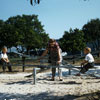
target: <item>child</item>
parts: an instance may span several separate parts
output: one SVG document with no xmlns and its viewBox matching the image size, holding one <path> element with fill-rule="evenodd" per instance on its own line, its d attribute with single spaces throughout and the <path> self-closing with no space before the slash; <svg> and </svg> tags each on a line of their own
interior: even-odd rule
<svg viewBox="0 0 100 100">
<path fill-rule="evenodd" d="M 7 55 L 7 48 L 5 46 L 2 48 L 2 52 L 0 58 L 0 59 L 2 66 L 3 71 L 4 73 L 7 65 L 8 67 L 9 72 L 12 72 L 12 70 L 10 62 Z"/>
<path fill-rule="evenodd" d="M 58 44 L 54 39 L 50 39 L 48 45 L 46 49 L 40 58 L 41 59 L 43 57 L 47 54 L 49 54 L 49 61 L 52 66 L 59 66 L 60 65 L 62 61 L 61 50 Z M 55 79 L 56 68 L 52 68 L 52 81 L 56 80 Z M 64 80 L 62 78 L 62 72 L 60 68 L 58 68 L 59 78 L 60 81 Z"/>
<path fill-rule="evenodd" d="M 80 73 L 84 73 L 83 74 L 88 71 L 89 68 L 93 68 L 94 66 L 94 59 L 91 53 L 91 48 L 87 47 L 84 49 L 84 54 L 86 55 L 85 59 L 81 64 L 82 67 L 79 74 L 76 75 L 80 76 Z"/>
</svg>

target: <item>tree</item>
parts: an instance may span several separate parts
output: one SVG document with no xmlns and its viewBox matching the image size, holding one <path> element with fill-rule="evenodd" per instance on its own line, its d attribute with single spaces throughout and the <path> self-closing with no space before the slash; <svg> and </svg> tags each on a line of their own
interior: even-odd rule
<svg viewBox="0 0 100 100">
<path fill-rule="evenodd" d="M 100 45 L 100 19 L 93 19 L 91 20 L 86 24 L 82 27 L 84 28 L 82 29 L 85 35 L 85 38 L 86 42 L 92 42 L 93 46 L 97 49 L 99 49 Z"/>
<path fill-rule="evenodd" d="M 84 39 L 84 34 L 81 30 L 77 29 L 72 30 L 71 28 L 69 32 L 65 31 L 65 32 L 63 36 L 60 40 L 60 44 L 63 51 L 70 52 L 73 54 L 75 54 L 75 53 L 80 51 L 83 50 L 83 49 L 85 46 L 86 45 Z"/>
<path fill-rule="evenodd" d="M 5 45 L 8 47 L 16 46 L 16 42 L 18 41 L 18 36 L 17 32 L 13 26 L 9 24 L 4 24 L 3 27 L 2 26 L 0 33 L 1 31 L 0 36 L 0 40 L 3 42 L 1 43 L 3 47 Z"/>
<path fill-rule="evenodd" d="M 2 29 L 4 25 L 5 24 L 3 20 L 0 20 L 0 49 L 1 49 L 3 45 L 2 36 L 1 37 L 2 33 Z"/>
<path fill-rule="evenodd" d="M 49 38 L 48 34 L 46 34 L 45 30 L 42 28 L 44 27 L 38 19 L 38 16 L 36 15 L 25 15 L 19 16 L 19 15 L 14 17 L 10 17 L 7 21 L 6 19 L 5 23 L 1 29 L 2 29 L 1 35 L 2 45 L 5 45 L 9 47 L 15 46 L 16 48 L 19 44 L 22 48 L 22 51 L 24 50 L 23 48 L 26 48 L 27 52 L 28 53 L 30 49 L 41 48 L 45 47 Z"/>
</svg>

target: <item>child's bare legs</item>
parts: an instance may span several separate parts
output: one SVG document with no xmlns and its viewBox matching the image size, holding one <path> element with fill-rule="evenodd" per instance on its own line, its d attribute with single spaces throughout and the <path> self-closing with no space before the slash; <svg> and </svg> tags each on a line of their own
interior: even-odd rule
<svg viewBox="0 0 100 100">
<path fill-rule="evenodd" d="M 62 75 L 62 69 L 58 67 L 58 76 L 60 81 L 62 81 L 63 80 Z"/>
<path fill-rule="evenodd" d="M 52 68 L 52 79 L 54 82 L 55 78 L 56 68 Z"/>
</svg>

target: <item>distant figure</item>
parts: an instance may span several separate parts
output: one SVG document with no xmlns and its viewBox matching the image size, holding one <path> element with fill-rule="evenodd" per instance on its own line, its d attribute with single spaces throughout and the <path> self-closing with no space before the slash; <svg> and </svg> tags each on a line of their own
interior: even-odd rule
<svg viewBox="0 0 100 100">
<path fill-rule="evenodd" d="M 40 59 L 46 55 L 47 54 L 49 54 L 49 59 L 48 57 L 49 63 L 53 66 L 59 66 L 62 62 L 61 50 L 58 44 L 54 39 L 50 39 L 47 47 L 46 50 L 45 50 L 40 58 Z M 56 80 L 55 79 L 56 68 L 52 68 L 52 81 Z M 58 67 L 59 80 L 62 81 L 62 72 L 60 68 Z"/>
<path fill-rule="evenodd" d="M 4 46 L 2 49 L 2 52 L 0 56 L 0 61 L 2 65 L 3 72 L 5 72 L 6 68 L 7 65 L 9 72 L 12 72 L 12 70 L 10 62 L 7 55 L 7 47 Z"/>
<path fill-rule="evenodd" d="M 94 66 L 94 59 L 91 53 L 91 48 L 87 47 L 84 49 L 84 54 L 86 55 L 85 59 L 81 64 L 81 69 L 79 74 L 78 72 L 77 76 L 80 76 L 80 73 L 83 73 L 83 74 L 88 71 L 89 68 L 93 68 Z"/>
</svg>

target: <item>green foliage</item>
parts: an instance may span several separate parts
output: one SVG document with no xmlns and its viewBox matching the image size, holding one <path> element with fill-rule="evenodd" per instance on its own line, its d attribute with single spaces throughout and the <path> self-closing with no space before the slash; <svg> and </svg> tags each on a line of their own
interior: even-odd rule
<svg viewBox="0 0 100 100">
<path fill-rule="evenodd" d="M 84 40 L 84 34 L 81 30 L 77 29 L 72 30 L 71 28 L 69 32 L 65 31 L 64 35 L 63 36 L 60 40 L 60 44 L 63 51 L 70 52 L 72 52 L 74 55 L 75 52 L 83 50 L 83 48 L 84 48 L 86 44 Z"/>
<path fill-rule="evenodd" d="M 5 24 L 3 20 L 0 20 L 0 48 L 2 48 L 3 44 L 2 39 L 2 35 L 1 32 L 2 34 L 2 29 L 4 25 Z"/>
<path fill-rule="evenodd" d="M 83 29 L 82 29 L 85 35 L 85 38 L 86 42 L 91 42 L 97 46 L 96 48 L 99 48 L 100 44 L 100 19 L 92 19 L 92 20 L 88 22 L 88 23 L 83 26 Z M 98 45 L 96 45 L 96 42 L 98 42 Z"/>
<path fill-rule="evenodd" d="M 0 40 L 3 42 L 0 45 L 3 44 L 1 45 L 5 45 L 9 47 L 21 45 L 21 46 L 26 48 L 28 52 L 30 49 L 41 48 L 45 47 L 49 38 L 48 34 L 46 34 L 44 28 L 43 30 L 43 25 L 41 23 L 38 19 L 38 16 L 36 15 L 26 15 L 18 16 L 20 15 L 13 17 L 11 17 L 3 23 L 3 21 L 0 21 L 0 37 L 1 35 Z"/>
</svg>

